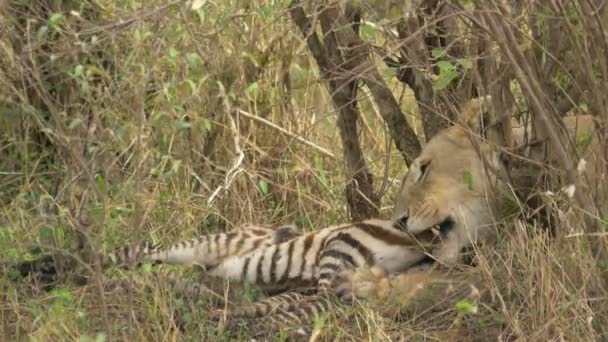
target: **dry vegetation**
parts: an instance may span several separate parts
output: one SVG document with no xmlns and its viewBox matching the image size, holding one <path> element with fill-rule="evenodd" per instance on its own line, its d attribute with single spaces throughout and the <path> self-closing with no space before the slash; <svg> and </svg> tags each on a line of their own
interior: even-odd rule
<svg viewBox="0 0 608 342">
<path fill-rule="evenodd" d="M 500 123 L 508 122 L 512 113 L 533 120 L 558 154 L 558 166 L 566 170 L 566 183 L 586 187 L 574 172 L 577 159 L 557 132 L 560 114 L 587 111 L 605 125 L 607 121 L 608 50 L 607 5 L 600 1 L 581 1 L 516 2 L 509 9 L 489 1 L 430 1 L 418 8 L 415 1 L 363 1 L 323 11 L 309 3 L 297 14 L 289 1 L 258 0 L 206 1 L 58 1 L 0 1 L 0 261 L 30 260 L 44 252 L 51 252 L 57 260 L 75 260 L 89 281 L 81 287 L 70 272 L 60 272 L 62 284 L 46 292 L 6 274 L 0 278 L 0 340 L 247 340 L 257 332 L 249 327 L 229 335 L 205 318 L 211 307 L 221 306 L 224 294 L 237 303 L 261 295 L 253 290 L 219 282 L 207 284 L 213 290 L 193 297 L 175 297 L 161 280 L 146 290 L 137 285 L 127 292 L 108 288 L 108 277 L 124 276 L 118 272 L 101 272 L 92 255 L 127 243 L 149 240 L 166 242 L 233 227 L 244 222 L 295 223 L 307 230 L 374 214 L 389 215 L 400 180 L 419 145 L 452 119 L 461 104 L 477 94 L 493 94 Z M 315 321 L 313 338 L 348 340 L 535 340 L 604 340 L 608 332 L 605 286 L 605 200 L 589 191 L 578 191 L 572 200 L 558 194 L 550 197 L 559 217 L 588 213 L 583 219 L 553 222 L 554 238 L 538 232 L 537 223 L 517 220 L 530 211 L 524 204 L 513 200 L 513 213 L 498 223 L 501 233 L 497 242 L 479 248 L 476 268 L 466 271 L 477 280 L 480 297 L 464 300 L 438 280 L 425 291 L 405 287 L 392 305 L 360 303 Z M 325 58 L 315 49 L 310 22 L 326 45 Z M 131 280 L 151 271 L 146 268 L 124 275 Z M 188 277 L 204 277 L 191 270 L 174 270 Z M 371 49 L 357 49 L 360 40 L 371 44 Z M 420 294 L 417 300 L 403 294 L 408 291 Z M 268 338 L 280 340 L 287 336 L 280 332 Z M 301 13 L 309 14 L 308 23 L 298 19 Z M 348 35 L 335 29 L 347 25 Z"/>
</svg>

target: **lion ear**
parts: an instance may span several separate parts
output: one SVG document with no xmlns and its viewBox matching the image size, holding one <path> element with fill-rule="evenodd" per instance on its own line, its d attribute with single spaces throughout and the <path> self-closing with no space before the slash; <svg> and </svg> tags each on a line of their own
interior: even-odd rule
<svg viewBox="0 0 608 342">
<path fill-rule="evenodd" d="M 480 124 L 484 113 L 488 112 L 490 107 L 491 102 L 491 98 L 490 94 L 485 96 L 472 99 L 463 105 L 460 118 L 460 123 L 473 130 L 476 131 L 480 128 Z"/>
</svg>

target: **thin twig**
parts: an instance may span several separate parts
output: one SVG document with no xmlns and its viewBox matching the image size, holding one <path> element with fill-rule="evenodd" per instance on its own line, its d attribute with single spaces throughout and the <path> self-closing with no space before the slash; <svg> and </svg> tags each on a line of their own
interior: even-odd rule
<svg viewBox="0 0 608 342">
<path fill-rule="evenodd" d="M 236 176 L 244 170 L 240 167 L 242 164 L 245 156 L 240 146 L 239 132 L 234 119 L 229 113 L 227 116 L 234 134 L 234 145 L 237 157 L 232 166 L 226 174 L 224 185 L 220 185 L 211 195 L 207 202 L 210 206 L 222 189 L 223 190 L 227 190 L 230 186 Z"/>
<path fill-rule="evenodd" d="M 581 232 L 579 233 L 572 233 L 565 236 L 565 238 L 585 237 L 606 237 L 608 236 L 608 232 L 591 232 L 587 233 L 585 232 Z"/>
<path fill-rule="evenodd" d="M 328 150 L 296 134 L 289 131 L 284 128 L 277 125 L 265 119 L 240 109 L 237 111 L 242 115 L 257 122 L 261 123 L 278 131 L 284 134 L 305 145 L 314 149 L 323 154 L 332 158 L 336 158 L 334 154 Z"/>
<path fill-rule="evenodd" d="M 141 11 L 133 14 L 129 17 L 120 20 L 106 25 L 102 25 L 81 30 L 77 35 L 79 37 L 102 33 L 108 31 L 127 27 L 137 22 L 148 18 L 154 16 L 159 16 L 172 7 L 180 4 L 184 2 L 184 0 L 177 0 L 153 9 Z"/>
</svg>

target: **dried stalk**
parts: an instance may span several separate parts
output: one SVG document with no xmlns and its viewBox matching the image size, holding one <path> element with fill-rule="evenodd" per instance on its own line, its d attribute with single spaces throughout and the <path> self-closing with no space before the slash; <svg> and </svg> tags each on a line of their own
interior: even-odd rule
<svg viewBox="0 0 608 342">
<path fill-rule="evenodd" d="M 335 155 L 330 151 L 300 136 L 289 131 L 284 128 L 277 125 L 265 119 L 240 109 L 238 111 L 242 116 L 263 124 L 282 133 L 307 146 L 312 148 L 320 153 L 332 158 L 335 158 Z"/>
</svg>

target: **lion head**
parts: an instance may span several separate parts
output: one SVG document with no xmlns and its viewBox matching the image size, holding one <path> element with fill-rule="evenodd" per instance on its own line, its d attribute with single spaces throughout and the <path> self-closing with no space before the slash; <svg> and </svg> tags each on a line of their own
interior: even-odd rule
<svg viewBox="0 0 608 342">
<path fill-rule="evenodd" d="M 475 136 L 482 112 L 487 109 L 490 98 L 486 97 L 472 100 L 463 107 L 460 120 L 461 124 L 443 130 L 430 139 L 419 155 L 410 166 L 397 199 L 392 218 L 412 234 L 419 234 L 431 228 L 438 228 L 444 238 L 444 242 L 433 255 L 438 259 L 448 263 L 456 262 L 461 248 L 481 238 L 486 234 L 493 231 L 494 214 L 497 209 L 496 200 L 496 186 L 500 186 L 498 175 L 505 170 L 496 151 L 484 142 L 476 141 Z"/>
</svg>

